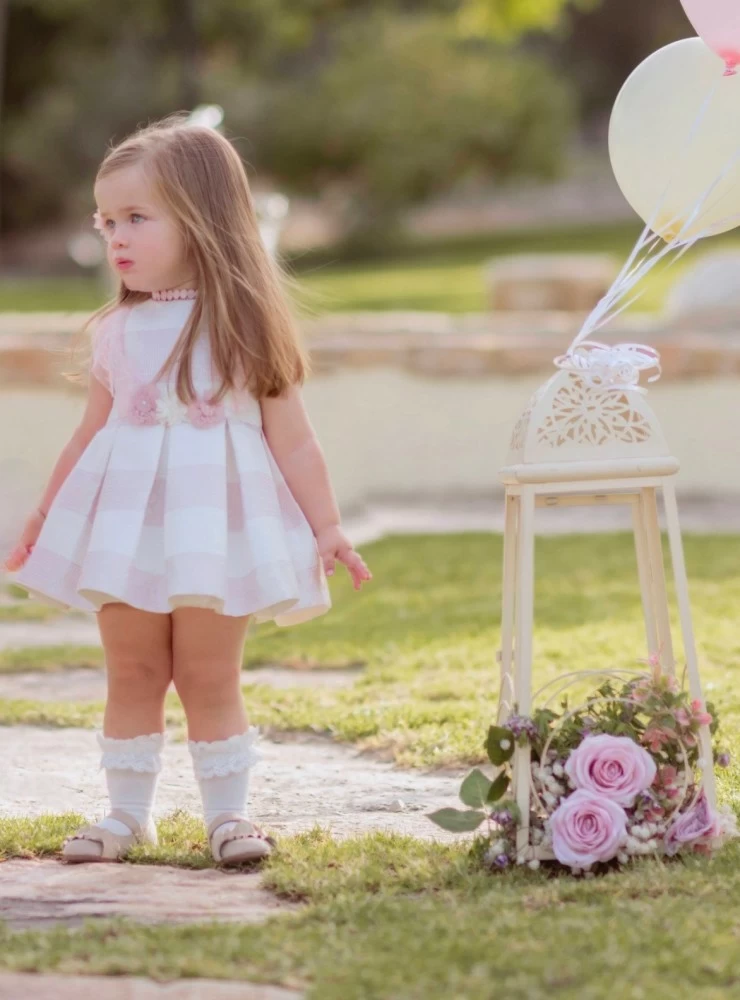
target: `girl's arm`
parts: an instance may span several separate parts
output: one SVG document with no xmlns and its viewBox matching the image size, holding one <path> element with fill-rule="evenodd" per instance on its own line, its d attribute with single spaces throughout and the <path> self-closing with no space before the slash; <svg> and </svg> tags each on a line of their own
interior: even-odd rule
<svg viewBox="0 0 740 1000">
<path fill-rule="evenodd" d="M 340 514 L 324 455 L 306 412 L 299 385 L 292 385 L 281 397 L 264 397 L 261 401 L 263 432 L 271 452 L 292 494 L 301 508 L 315 535 L 319 552 L 327 575 L 333 575 L 335 558 L 346 565 L 352 577 L 355 589 L 359 590 L 363 581 L 372 579 L 372 575 L 364 562 L 340 527 Z"/>
<path fill-rule="evenodd" d="M 49 481 L 38 506 L 27 519 L 19 541 L 4 563 L 5 569 L 12 572 L 17 571 L 26 561 L 41 531 L 48 509 L 65 480 L 94 436 L 105 424 L 111 411 L 113 400 L 111 393 L 94 375 L 89 381 L 87 405 L 80 422 L 69 441 L 62 451 L 53 469 Z"/>
<path fill-rule="evenodd" d="M 317 537 L 325 529 L 339 526 L 340 514 L 323 452 L 310 422 L 299 386 L 293 385 L 281 397 L 264 397 L 261 401 L 263 432 L 272 453 L 292 493 Z"/>
<path fill-rule="evenodd" d="M 63 450 L 53 470 L 39 505 L 41 512 L 45 514 L 72 469 L 76 464 L 92 439 L 105 424 L 112 408 L 113 398 L 110 392 L 96 377 L 91 376 L 89 382 L 87 405 L 82 417 L 70 440 Z"/>
</svg>

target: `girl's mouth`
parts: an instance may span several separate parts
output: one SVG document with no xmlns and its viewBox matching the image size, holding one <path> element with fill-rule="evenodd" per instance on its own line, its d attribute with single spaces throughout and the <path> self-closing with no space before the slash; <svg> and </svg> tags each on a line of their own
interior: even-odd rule
<svg viewBox="0 0 740 1000">
<path fill-rule="evenodd" d="M 126 259 L 116 260 L 116 267 L 120 270 L 125 270 L 133 266 L 133 261 Z"/>
</svg>

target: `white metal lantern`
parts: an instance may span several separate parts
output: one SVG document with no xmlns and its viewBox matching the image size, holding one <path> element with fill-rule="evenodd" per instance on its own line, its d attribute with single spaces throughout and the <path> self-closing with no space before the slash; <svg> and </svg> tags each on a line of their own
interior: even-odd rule
<svg viewBox="0 0 740 1000">
<path fill-rule="evenodd" d="M 584 340 L 555 362 L 558 371 L 536 392 L 514 428 L 507 465 L 499 472 L 505 487 L 505 513 L 500 667 L 501 685 L 498 722 L 503 726 L 514 709 L 523 716 L 532 714 L 531 691 L 534 569 L 534 521 L 536 507 L 624 504 L 631 508 L 640 588 L 649 654 L 659 657 L 668 674 L 676 674 L 670 625 L 657 504 L 658 493 L 662 492 L 691 696 L 702 699 L 680 528 L 673 480 L 680 464 L 670 452 L 657 418 L 646 400 L 646 389 L 639 384 L 642 371 L 656 370 L 650 381 L 660 377 L 659 354 L 645 345 L 625 344 L 612 347 Z M 517 746 L 514 758 L 513 790 L 521 815 L 517 836 L 517 856 L 524 860 L 553 857 L 547 848 L 530 844 L 529 823 L 532 788 L 529 747 Z M 700 733 L 704 786 L 710 806 L 717 806 L 709 727 L 704 725 Z"/>
</svg>

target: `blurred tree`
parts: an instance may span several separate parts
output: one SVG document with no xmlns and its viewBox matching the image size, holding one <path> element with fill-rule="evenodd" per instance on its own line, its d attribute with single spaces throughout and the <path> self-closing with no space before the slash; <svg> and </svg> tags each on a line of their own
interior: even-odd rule
<svg viewBox="0 0 740 1000">
<path fill-rule="evenodd" d="M 654 51 L 678 39 L 691 36 L 695 34 L 678 0 L 607 0 L 602 0 L 594 10 L 569 10 L 563 19 L 560 31 L 550 40 L 553 55 L 575 83 L 584 121 L 598 123 L 610 111 L 619 89 L 633 69 Z"/>
<path fill-rule="evenodd" d="M 505 51 L 488 42 L 465 42 L 452 37 L 444 18 L 400 17 L 379 13 L 343 26 L 333 38 L 333 54 L 317 71 L 256 88 L 239 88 L 231 78 L 214 79 L 210 97 L 223 105 L 233 128 L 250 135 L 248 158 L 259 171 L 265 171 L 292 190 L 315 191 L 328 184 L 344 194 L 345 222 L 354 242 L 366 247 L 387 243 L 395 229 L 402 207 L 473 179 L 504 180 L 514 175 L 552 176 L 558 169 L 564 144 L 573 124 L 568 87 L 556 80 L 541 61 Z"/>
<path fill-rule="evenodd" d="M 359 239 L 372 241 L 389 232 L 402 206 L 475 176 L 505 178 L 517 173 L 553 174 L 572 122 L 567 84 L 555 78 L 544 61 L 504 49 L 488 36 L 533 25 L 534 12 L 518 18 L 508 0 L 501 25 L 485 31 L 464 26 L 461 16 L 483 0 L 208 0 L 109 0 L 101 5 L 85 0 L 10 0 L 7 105 L 1 166 L 5 197 L 2 226 L 20 228 L 66 213 L 77 218 L 91 209 L 89 181 L 106 145 L 145 121 L 207 99 L 224 105 L 227 129 L 249 135 L 249 161 L 293 191 L 314 191 L 328 183 L 344 195 L 347 223 Z M 515 0 L 547 11 L 555 0 Z"/>
<path fill-rule="evenodd" d="M 564 11 L 569 8 L 582 9 L 589 9 L 597 6 L 600 0 L 463 0 L 458 13 L 458 20 L 461 30 L 467 33 L 492 36 L 500 39 L 513 40 L 525 32 L 536 30 L 554 30 L 560 25 Z"/>
</svg>

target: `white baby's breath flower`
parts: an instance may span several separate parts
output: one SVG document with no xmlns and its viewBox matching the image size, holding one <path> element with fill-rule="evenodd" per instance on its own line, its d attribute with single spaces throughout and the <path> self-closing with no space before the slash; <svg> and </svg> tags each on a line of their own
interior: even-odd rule
<svg viewBox="0 0 740 1000">
<path fill-rule="evenodd" d="M 633 836 L 628 836 L 625 842 L 625 848 L 628 853 L 638 853 L 641 845 L 639 841 Z"/>
<path fill-rule="evenodd" d="M 617 855 L 617 859 L 620 864 L 627 864 L 629 860 L 629 856 L 625 851 L 620 851 Z"/>
<path fill-rule="evenodd" d="M 501 854 L 506 853 L 506 843 L 502 840 L 497 840 L 491 844 L 488 850 L 494 858 Z"/>
<path fill-rule="evenodd" d="M 540 865 L 540 861 L 537 859 L 533 859 L 529 861 L 528 865 L 530 869 L 535 870 L 539 869 Z"/>
<path fill-rule="evenodd" d="M 553 771 L 554 775 L 558 777 L 562 777 L 564 773 L 564 769 L 562 765 L 557 761 L 553 766 Z"/>
<path fill-rule="evenodd" d="M 500 748 L 505 751 L 511 747 L 511 741 L 507 739 L 501 739 L 499 743 Z"/>
<path fill-rule="evenodd" d="M 184 422 L 187 414 L 187 409 L 175 394 L 176 393 L 168 392 L 161 396 L 157 402 L 157 417 L 169 426 Z"/>
<path fill-rule="evenodd" d="M 546 791 L 543 795 L 543 799 L 546 805 L 552 807 L 557 804 L 557 799 L 551 793 Z"/>
</svg>

